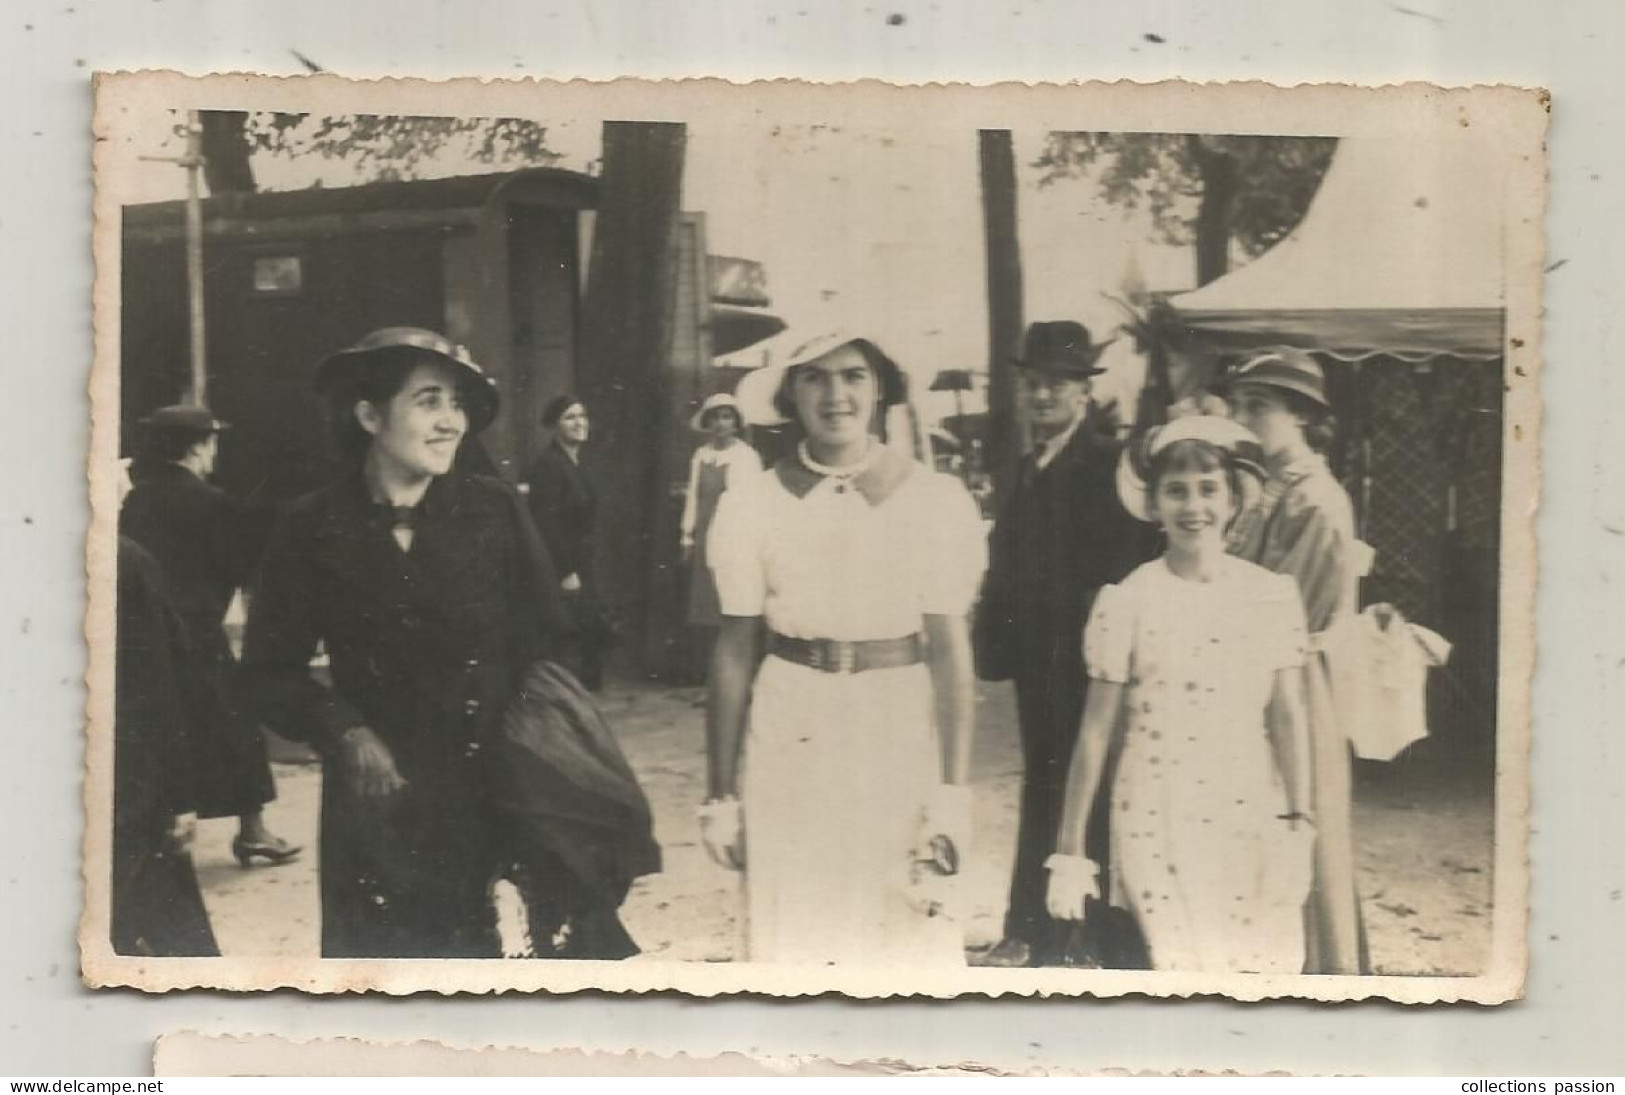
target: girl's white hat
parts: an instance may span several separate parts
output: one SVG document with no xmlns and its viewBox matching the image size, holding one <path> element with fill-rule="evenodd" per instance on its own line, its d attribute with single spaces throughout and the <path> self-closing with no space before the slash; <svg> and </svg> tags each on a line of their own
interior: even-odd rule
<svg viewBox="0 0 1625 1095">
<path fill-rule="evenodd" d="M 1120 499 L 1126 510 L 1139 520 L 1150 521 L 1145 474 L 1153 457 L 1171 444 L 1187 440 L 1203 441 L 1227 452 L 1236 464 L 1261 479 L 1265 477 L 1262 447 L 1256 435 L 1232 419 L 1215 415 L 1197 414 L 1179 418 L 1149 431 L 1138 441 L 1126 445 L 1118 463 L 1116 483 Z"/>
<path fill-rule="evenodd" d="M 706 428 L 706 417 L 711 411 L 721 408 L 728 408 L 733 410 L 743 425 L 744 417 L 738 401 L 732 394 L 719 392 L 707 397 L 690 420 L 691 429 L 697 432 L 703 432 Z"/>
</svg>

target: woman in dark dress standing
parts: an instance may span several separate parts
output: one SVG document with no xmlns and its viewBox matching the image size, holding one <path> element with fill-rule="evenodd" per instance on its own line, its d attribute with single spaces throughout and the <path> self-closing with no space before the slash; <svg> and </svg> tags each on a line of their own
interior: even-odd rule
<svg viewBox="0 0 1625 1095">
<path fill-rule="evenodd" d="M 462 440 L 488 426 L 498 410 L 495 389 L 462 348 L 430 330 L 386 327 L 323 362 L 316 379 L 333 415 L 335 436 L 354 469 L 339 481 L 290 505 L 271 536 L 249 618 L 242 664 L 243 692 L 273 730 L 316 746 L 324 761 L 321 843 L 322 949 L 325 957 L 486 957 L 500 954 L 490 888 L 506 866 L 504 825 L 494 803 L 491 751 L 501 745 L 503 712 L 546 644 L 554 581 L 517 496 L 497 479 L 451 473 Z M 327 650 L 331 684 L 313 678 L 309 665 L 320 644 Z"/>
<path fill-rule="evenodd" d="M 602 655 L 609 635 L 596 576 L 594 532 L 598 506 L 598 495 L 588 443 L 591 422 L 585 404 L 573 394 L 563 394 L 546 404 L 541 421 L 554 437 L 530 468 L 527 478 L 530 511 L 560 578 L 559 587 L 570 623 L 568 666 L 589 691 L 598 691 L 602 684 Z"/>
</svg>

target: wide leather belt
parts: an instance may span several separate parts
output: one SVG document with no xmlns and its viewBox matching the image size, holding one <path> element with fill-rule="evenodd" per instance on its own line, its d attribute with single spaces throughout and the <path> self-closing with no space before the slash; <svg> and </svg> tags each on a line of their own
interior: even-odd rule
<svg viewBox="0 0 1625 1095">
<path fill-rule="evenodd" d="M 918 633 L 901 638 L 881 640 L 853 641 L 795 638 L 772 632 L 769 637 L 768 653 L 795 664 L 830 673 L 856 673 L 871 670 L 896 668 L 919 664 L 923 659 L 923 638 Z"/>
</svg>

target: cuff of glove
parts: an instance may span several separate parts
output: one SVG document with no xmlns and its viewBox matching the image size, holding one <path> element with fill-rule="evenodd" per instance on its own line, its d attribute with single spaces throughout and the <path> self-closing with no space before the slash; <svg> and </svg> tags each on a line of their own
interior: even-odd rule
<svg viewBox="0 0 1625 1095">
<path fill-rule="evenodd" d="M 1093 860 L 1084 856 L 1077 856 L 1057 853 L 1050 856 L 1044 861 L 1044 867 L 1051 872 L 1052 877 L 1082 878 L 1098 883 L 1100 872 L 1100 865 Z"/>
<path fill-rule="evenodd" d="M 730 796 L 702 803 L 696 810 L 696 817 L 703 823 L 711 823 L 721 819 L 737 816 L 741 809 L 741 804 L 738 798 Z"/>
</svg>

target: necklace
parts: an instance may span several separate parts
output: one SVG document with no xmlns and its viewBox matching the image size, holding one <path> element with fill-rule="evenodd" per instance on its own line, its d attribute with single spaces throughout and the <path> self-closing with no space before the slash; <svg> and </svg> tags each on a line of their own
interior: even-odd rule
<svg viewBox="0 0 1625 1095">
<path fill-rule="evenodd" d="M 798 443 L 798 456 L 802 463 L 810 470 L 822 476 L 839 481 L 853 480 L 871 467 L 881 450 L 870 437 L 864 455 L 852 464 L 836 467 L 822 464 L 814 460 L 805 439 Z"/>
</svg>

